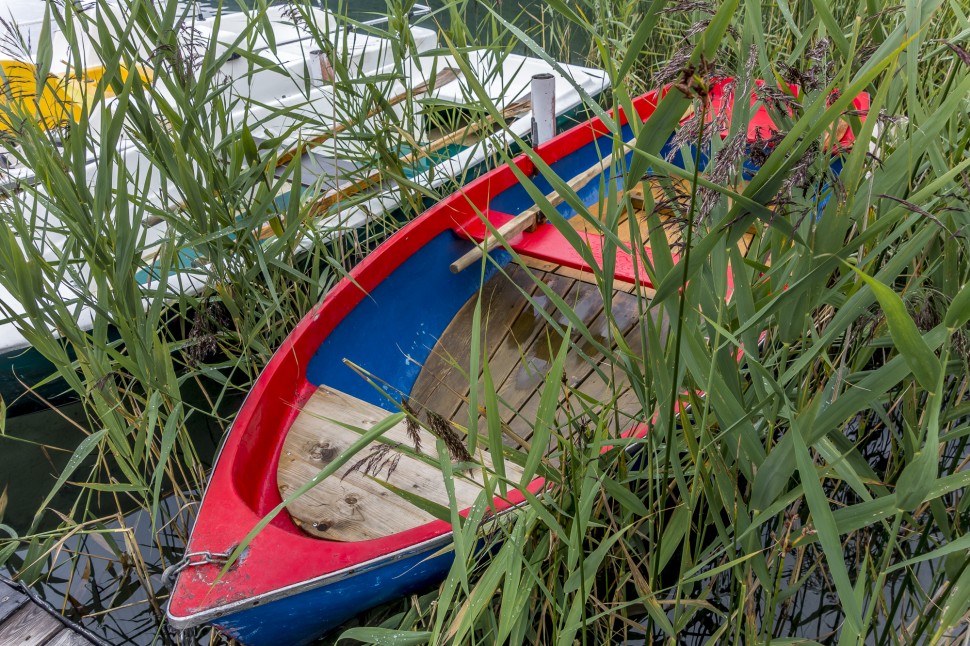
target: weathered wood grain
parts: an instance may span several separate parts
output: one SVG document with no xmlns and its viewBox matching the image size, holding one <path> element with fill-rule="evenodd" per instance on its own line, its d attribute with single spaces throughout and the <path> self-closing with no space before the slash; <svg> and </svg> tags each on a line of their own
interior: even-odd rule
<svg viewBox="0 0 970 646">
<path fill-rule="evenodd" d="M 628 343 L 638 348 L 637 328 L 640 318 L 635 296 L 621 292 L 615 292 L 611 307 L 612 319 L 603 311 L 588 327 L 591 336 L 602 346 L 614 348 L 617 336 L 625 337 Z M 603 369 L 608 369 L 602 355 L 588 339 L 581 338 L 574 340 L 583 353 L 574 351 L 567 355 L 564 371 L 567 386 L 599 401 L 609 393 L 608 383 L 598 376 L 593 378 L 597 364 Z M 538 388 L 515 412 L 515 417 L 508 420 L 510 426 L 524 437 L 530 437 L 542 393 Z M 572 402 L 571 408 L 575 411 L 582 411 L 582 406 L 577 402 Z M 639 406 L 635 405 L 635 410 L 627 411 L 628 417 L 639 413 Z M 625 373 L 615 373 L 624 378 Z"/>
<path fill-rule="evenodd" d="M 18 590 L 7 585 L 6 583 L 0 582 L 0 623 L 3 623 L 6 619 L 12 615 L 29 601 L 29 597 Z"/>
<path fill-rule="evenodd" d="M 562 339 L 542 314 L 542 309 L 564 330 L 569 320 L 555 309 L 544 294 L 538 291 L 534 294 L 535 303 L 521 308 L 507 306 L 511 297 L 526 300 L 504 277 L 496 276 L 485 288 L 488 298 L 483 299 L 483 309 L 490 316 L 505 314 L 512 321 L 506 324 L 507 332 L 498 344 L 492 340 L 484 345 L 500 404 L 499 414 L 509 437 L 529 438 L 548 369 Z M 641 302 L 637 295 L 621 290 L 614 291 L 608 316 L 598 287 L 592 282 L 559 273 L 562 268 L 544 262 L 538 267 L 546 272 L 542 278 L 573 310 L 586 327 L 591 337 L 604 347 L 614 347 L 616 338 L 625 337 L 628 344 L 638 348 Z M 463 370 L 448 388 L 435 391 L 434 410 L 447 415 L 449 410 L 455 423 L 465 425 L 469 419 L 468 398 L 467 357 L 461 362 L 461 353 L 468 354 L 470 347 L 467 341 L 471 319 L 466 313 L 475 309 L 472 298 L 437 341 L 431 356 L 447 356 L 452 365 L 460 360 Z M 568 385 L 598 400 L 617 390 L 624 393 L 633 393 L 625 384 L 626 374 L 620 371 L 597 374 L 595 366 L 605 360 L 590 340 L 574 330 L 572 341 L 574 347 L 566 357 L 565 378 Z M 436 372 L 443 369 L 441 363 L 428 360 L 417 380 L 423 394 L 429 381 L 442 379 Z M 641 413 L 636 396 L 621 398 L 621 416 L 628 422 Z M 484 401 L 483 380 L 478 381 L 480 407 Z M 487 423 L 483 414 L 479 419 L 478 432 L 484 432 Z"/>
<path fill-rule="evenodd" d="M 448 344 L 435 344 L 423 366 L 410 395 L 410 401 L 428 410 L 434 411 L 447 417 L 452 413 L 456 405 L 454 399 L 467 395 L 468 389 L 471 346 L 471 332 L 477 299 L 471 298 L 460 310 L 441 336 L 448 339 Z M 527 303 L 516 286 L 532 296 L 537 287 L 527 272 L 515 266 L 509 272 L 509 279 L 497 276 L 482 289 L 482 337 L 480 344 L 483 352 L 490 354 L 508 333 L 509 321 L 514 319 Z"/>
<path fill-rule="evenodd" d="M 390 445 L 377 442 L 360 452 L 331 476 L 288 505 L 289 514 L 299 526 L 312 535 L 331 540 L 352 541 L 372 539 L 400 532 L 433 521 L 435 517 L 381 485 L 378 479 L 440 505 L 450 506 L 449 498 L 438 463 L 437 438 L 425 429 L 419 429 L 420 453 L 433 459 L 433 464 L 407 454 L 401 447 L 415 448 L 403 422 L 388 430 L 383 437 Z M 387 417 L 388 411 L 350 396 L 321 386 L 306 404 L 287 434 L 278 466 L 278 485 L 284 499 L 313 477 L 360 438 L 360 434 L 342 425 L 368 430 Z M 481 470 L 456 471 L 453 481 L 458 508 L 470 507 L 481 491 Z M 514 464 L 507 463 L 506 472 L 512 479 L 520 472 Z M 491 460 L 484 455 L 485 466 L 491 467 Z"/>
<path fill-rule="evenodd" d="M 91 646 L 91 642 L 85 638 L 69 629 L 65 628 L 52 639 L 48 642 L 47 646 Z"/>
<path fill-rule="evenodd" d="M 503 421 L 510 425 L 513 431 L 520 435 L 531 427 L 524 425 L 511 424 L 517 413 L 528 400 L 543 386 L 554 359 L 564 340 L 554 327 L 546 323 L 540 333 L 534 336 L 529 346 L 523 349 L 518 362 L 504 382 L 498 388 L 498 396 L 504 407 L 502 414 Z M 603 311 L 603 302 L 601 294 L 595 286 L 587 283 L 578 283 L 572 293 L 574 301 L 569 304 L 579 319 L 588 328 Z M 560 312 L 554 312 L 553 320 L 565 331 L 570 321 Z M 581 334 L 573 329 L 570 341 L 578 341 Z"/>
<path fill-rule="evenodd" d="M 553 315 L 557 312 L 554 302 L 542 291 L 537 290 L 532 298 L 532 302 L 526 304 L 512 321 L 507 332 L 498 344 L 490 349 L 489 368 L 493 383 L 498 387 L 503 384 L 519 363 L 523 349 L 529 347 L 534 340 L 547 325 L 545 315 Z M 571 290 L 576 287 L 578 281 L 554 274 L 543 276 L 543 280 L 553 293 L 569 302 Z M 449 407 L 442 403 L 439 412 L 461 424 L 468 424 L 469 412 L 466 398 L 459 398 Z M 484 391 L 484 381 L 482 377 L 476 381 L 479 393 Z M 450 340 L 444 337 L 440 342 L 444 347 L 450 344 Z"/>
<path fill-rule="evenodd" d="M 0 627 L 0 646 L 39 646 L 46 643 L 65 627 L 60 621 L 38 605 L 26 604 L 4 622 Z"/>
</svg>

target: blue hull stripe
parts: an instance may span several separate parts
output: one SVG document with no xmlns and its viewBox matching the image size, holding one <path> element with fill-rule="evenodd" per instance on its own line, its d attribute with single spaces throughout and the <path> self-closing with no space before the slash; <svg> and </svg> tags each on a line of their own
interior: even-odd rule
<svg viewBox="0 0 970 646">
<path fill-rule="evenodd" d="M 323 634 L 331 631 L 364 610 L 412 593 L 424 590 L 437 584 L 445 577 L 453 561 L 453 551 L 430 557 L 440 550 L 440 546 L 433 546 L 415 555 L 333 583 L 230 615 L 213 622 L 215 626 L 247 646 L 274 646 L 280 644 L 307 644 Z"/>
</svg>

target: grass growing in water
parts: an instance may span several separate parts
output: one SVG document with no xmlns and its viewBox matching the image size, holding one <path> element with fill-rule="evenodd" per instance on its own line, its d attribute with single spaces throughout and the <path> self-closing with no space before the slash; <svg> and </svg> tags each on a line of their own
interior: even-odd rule
<svg viewBox="0 0 970 646">
<path fill-rule="evenodd" d="M 457 562 L 443 587 L 347 633 L 366 642 L 408 637 L 416 642 L 605 642 L 635 635 L 663 644 L 702 631 L 710 643 L 946 642 L 964 638 L 968 611 L 966 426 L 967 318 L 966 184 L 970 63 L 961 39 L 969 20 L 956 5 L 930 2 L 883 12 L 846 0 L 833 6 L 744 3 L 548 3 L 541 32 L 528 35 L 488 7 L 490 39 L 540 53 L 535 42 L 558 46 L 565 27 L 609 73 L 614 89 L 605 107 L 625 106 L 642 89 L 673 80 L 697 98 L 715 73 L 737 76 L 740 96 L 753 78 L 797 80 L 808 92 L 797 104 L 767 89 L 759 93 L 785 131 L 753 179 L 744 179 L 736 134 L 746 130 L 745 105 L 735 111 L 727 138 L 710 136 L 712 164 L 694 181 L 694 167 L 678 172 L 656 155 L 691 99 L 678 92 L 639 139 L 631 176 L 658 171 L 694 242 L 675 264 L 662 235 L 651 236 L 652 264 L 642 265 L 657 293 L 644 301 L 640 339 L 610 356 L 610 370 L 627 375 L 650 430 L 635 462 L 621 450 L 599 453 L 611 436 L 615 399 L 593 403 L 572 392 L 573 410 L 544 409 L 537 420 L 559 446 L 555 461 L 539 458 L 536 468 L 557 485 L 494 535 L 501 542 L 487 560 L 474 548 L 481 535 L 473 518 L 456 529 Z M 64 535 L 97 531 L 106 505 L 143 507 L 160 527 L 166 520 L 160 498 L 172 490 L 190 504 L 205 479 L 184 426 L 186 417 L 208 413 L 186 407 L 181 394 L 184 382 L 214 375 L 229 389 L 243 389 L 295 321 L 340 276 L 353 252 L 318 237 L 306 262 L 293 254 L 300 212 L 264 247 L 236 232 L 237 214 L 271 202 L 281 187 L 264 181 L 272 154 L 244 136 L 224 139 L 214 60 L 201 60 L 186 79 L 174 75 L 153 86 L 129 76 L 120 93 L 129 102 L 102 126 L 99 177 L 114 166 L 131 181 L 91 188 L 75 173 L 93 139 L 76 123 L 55 147 L 52 133 L 26 128 L 18 150 L 44 173 L 41 190 L 64 226 L 64 252 L 53 262 L 16 243 L 37 236 L 37 200 L 13 197 L 0 247 L 1 282 L 25 301 L 43 303 L 20 323 L 86 404 L 91 432 L 62 480 L 75 482 L 80 497 L 57 530 L 4 542 L 3 556 L 27 544 L 25 579 L 40 577 Z M 180 246 L 205 247 L 204 291 L 174 302 L 166 288 L 144 290 L 133 280 L 141 248 L 166 249 L 151 261 L 159 275 L 172 274 Z M 157 208 L 142 176 L 121 165 L 113 152 L 124 121 L 183 202 L 181 211 Z M 98 288 L 78 293 L 102 313 L 91 332 L 78 329 L 69 306 L 43 294 L 65 275 Z M 176 8 L 161 14 L 139 5 L 139 29 L 162 51 L 176 51 Z M 798 627 L 796 601 L 814 593 L 837 595 L 841 611 L 830 626 Z M 862 142 L 846 155 L 840 177 L 831 176 L 826 145 L 842 118 L 850 122 Z M 465 3 L 444 4 L 455 49 L 475 42 L 482 34 L 465 23 Z M 845 110 L 857 92 L 869 91 L 874 105 L 864 125 Z M 165 218 L 168 236 L 160 244 L 145 238 L 139 223 L 149 217 Z M 608 194 L 604 227 L 616 231 L 628 199 Z M 369 142 L 397 131 L 367 122 L 346 137 Z M 169 130 L 153 111 L 163 87 L 173 96 Z M 389 33 L 403 24 L 404 7 L 389 4 Z M 735 243 L 753 227 L 757 236 L 745 257 Z M 135 46 L 104 58 L 134 63 Z M 677 177 L 698 188 L 686 198 L 675 190 Z M 137 566 L 144 587 L 158 587 L 144 567 Z M 821 185 L 832 195 L 817 213 Z M 198 333 L 181 335 L 186 316 Z M 208 386 L 214 404 L 226 393 Z"/>
</svg>

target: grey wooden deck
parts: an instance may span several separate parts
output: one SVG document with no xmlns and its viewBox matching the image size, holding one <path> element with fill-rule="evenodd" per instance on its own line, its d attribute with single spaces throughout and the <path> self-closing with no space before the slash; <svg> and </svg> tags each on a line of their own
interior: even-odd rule
<svg viewBox="0 0 970 646">
<path fill-rule="evenodd" d="M 101 642 L 85 634 L 81 628 L 74 626 L 67 620 L 56 613 L 53 609 L 27 594 L 18 587 L 0 576 L 0 646 L 37 646 L 41 645 L 62 646 L 100 646 Z"/>
</svg>

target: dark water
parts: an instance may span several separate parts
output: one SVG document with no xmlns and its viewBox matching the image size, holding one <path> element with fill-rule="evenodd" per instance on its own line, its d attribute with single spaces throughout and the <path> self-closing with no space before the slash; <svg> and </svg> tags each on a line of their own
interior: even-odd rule
<svg viewBox="0 0 970 646">
<path fill-rule="evenodd" d="M 15 417 L 7 422 L 6 436 L 0 439 L 0 491 L 7 491 L 8 505 L 0 521 L 9 525 L 19 532 L 25 531 L 30 525 L 37 507 L 54 484 L 73 451 L 85 435 L 86 420 L 79 405 L 67 405 L 56 411 L 49 410 Z M 64 500 L 71 499 L 65 495 Z"/>
<path fill-rule="evenodd" d="M 151 515 L 125 499 L 108 497 L 102 510 L 93 509 L 92 517 L 106 516 L 104 522 L 91 525 L 56 546 L 51 542 L 37 541 L 19 551 L 5 566 L 9 575 L 18 574 L 54 606 L 112 644 L 157 644 L 163 599 L 150 599 L 147 590 L 164 590 L 161 576 L 165 566 L 179 559 L 185 544 L 181 530 L 189 526 L 193 508 L 182 499 L 170 495 L 160 504 L 158 526 L 152 527 Z M 38 508 L 57 481 L 57 477 L 83 437 L 87 422 L 80 404 L 71 404 L 60 408 L 23 415 L 8 420 L 6 436 L 0 437 L 0 491 L 6 488 L 9 503 L 0 521 L 22 535 L 29 531 Z M 212 417 L 196 414 L 189 417 L 187 427 L 203 465 L 211 465 L 224 430 Z M 57 527 L 64 515 L 69 517 L 79 489 L 68 483 L 41 513 L 39 532 Z M 183 397 L 190 406 L 202 407 L 206 401 L 200 389 L 189 385 L 183 387 Z M 223 416 L 237 409 L 243 398 L 236 396 L 228 400 L 220 412 Z M 74 478 L 83 479 L 87 464 L 75 470 Z M 118 515 L 118 500 L 124 515 Z"/>
</svg>

